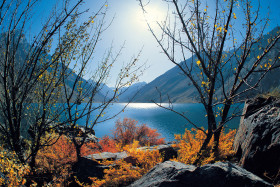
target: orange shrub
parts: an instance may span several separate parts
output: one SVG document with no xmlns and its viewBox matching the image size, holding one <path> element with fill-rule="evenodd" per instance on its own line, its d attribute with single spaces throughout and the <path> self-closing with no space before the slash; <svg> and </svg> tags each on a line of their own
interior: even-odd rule
<svg viewBox="0 0 280 187">
<path fill-rule="evenodd" d="M 178 154 L 178 158 L 173 160 L 175 160 L 186 164 L 191 164 L 197 159 L 197 155 L 206 137 L 206 135 L 201 131 L 194 129 L 190 131 L 186 129 L 184 134 L 182 135 L 175 135 L 175 139 L 179 142 L 176 146 L 179 148 Z M 234 135 L 235 137 L 236 130 L 230 130 L 226 135 L 223 131 L 221 134 L 218 153 L 218 157 L 216 159 L 213 150 L 214 143 L 213 138 L 211 140 L 207 148 L 202 154 L 202 156 L 200 160 L 199 165 L 202 165 L 216 161 L 223 161 L 234 154 L 233 147 Z"/>
<path fill-rule="evenodd" d="M 104 152 L 110 152 L 115 153 L 119 151 L 116 146 L 116 145 L 115 141 L 108 136 L 104 136 L 99 142 L 98 144 L 93 142 L 89 142 L 84 144 L 81 149 L 81 155 L 84 156 L 85 156 L 97 153 Z"/>
<path fill-rule="evenodd" d="M 56 184 L 58 185 L 63 183 L 70 176 L 72 167 L 72 164 L 76 162 L 77 160 L 75 148 L 73 144 L 70 140 L 70 139 L 63 135 L 58 139 L 56 143 L 51 146 L 47 146 L 40 150 L 36 158 L 37 173 L 42 175 L 48 178 L 52 178 L 52 185 Z M 59 136 L 56 134 L 51 134 L 47 136 L 50 136 L 55 139 Z"/>
<path fill-rule="evenodd" d="M 139 145 L 141 146 L 148 145 L 156 145 L 163 144 L 164 142 L 164 138 L 159 138 L 160 136 L 156 129 L 152 129 L 150 128 L 145 124 L 138 125 L 138 121 L 127 118 L 124 118 L 123 121 L 118 120 L 115 125 L 115 129 L 114 127 L 113 132 L 114 139 L 117 143 L 122 145 L 123 146 L 130 144 L 135 140 L 139 141 Z"/>
</svg>

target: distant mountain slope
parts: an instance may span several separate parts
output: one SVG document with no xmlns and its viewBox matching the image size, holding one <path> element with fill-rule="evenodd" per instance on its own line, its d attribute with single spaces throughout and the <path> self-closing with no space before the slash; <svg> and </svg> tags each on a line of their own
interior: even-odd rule
<svg viewBox="0 0 280 187">
<path fill-rule="evenodd" d="M 76 73 L 71 73 L 69 77 L 67 77 L 66 83 L 68 88 L 69 88 L 69 91 L 73 89 L 73 85 L 78 76 Z M 96 93 L 93 100 L 95 102 L 103 102 L 106 98 L 106 96 L 102 93 L 100 91 Z M 84 85 L 82 85 L 86 88 L 88 88 L 91 86 L 89 85 L 93 83 L 93 81 L 88 81 L 82 78 L 79 80 L 82 81 Z M 78 95 L 77 93 L 77 89 L 75 86 L 74 91 L 74 95 Z M 69 68 L 68 71 L 73 72 L 72 69 Z M 75 98 L 72 99 L 75 100 Z M 63 100 L 62 102 L 64 102 Z"/>
<path fill-rule="evenodd" d="M 130 102 L 132 99 L 132 102 L 134 102 L 133 99 L 135 95 L 140 90 L 146 85 L 148 84 L 145 82 L 138 82 L 133 84 L 129 87 L 124 88 L 120 90 L 120 93 L 122 93 L 119 97 L 119 102 Z"/>
<path fill-rule="evenodd" d="M 25 62 L 25 59 L 28 54 L 28 51 L 30 48 L 31 47 L 26 38 L 23 38 L 20 42 L 16 52 L 15 55 L 15 59 L 16 63 L 15 64 L 15 68 L 19 69 L 23 67 Z M 74 73 L 72 69 L 68 68 L 67 70 L 67 74 L 69 74 L 69 78 L 68 76 L 66 82 L 68 92 L 72 91 L 73 87 L 75 81 L 78 76 L 76 73 Z M 94 98 L 94 102 L 100 102 L 104 101 L 105 95 L 104 96 L 101 92 L 97 92 Z M 5 42 L 5 37 L 7 37 L 5 33 L 0 33 L 0 45 L 5 46 L 4 44 Z M 85 84 L 91 84 L 88 81 L 82 78 L 81 78 L 80 82 L 81 81 Z M 74 95 L 78 95 L 75 93 L 78 93 L 77 88 L 74 88 Z M 0 47 L 0 58 L 3 53 L 1 46 Z M 46 59 L 51 60 L 51 56 L 47 54 Z M 32 94 L 28 100 L 30 102 L 32 102 L 32 96 L 33 98 Z M 46 70 L 50 72 L 52 71 L 52 68 L 50 67 Z M 16 30 L 15 35 L 15 37 L 18 37 L 18 34 Z M 58 102 L 65 102 L 63 99 Z M 36 68 L 40 68 L 38 65 Z M 0 88 L 0 92 L 2 89 L 3 88 Z M 1 69 L 3 67 L 1 66 L 0 66 Z M 88 85 L 85 86 L 88 87 Z M 75 99 L 74 97 L 73 100 Z"/>
<path fill-rule="evenodd" d="M 150 102 L 153 100 L 157 102 L 168 102 L 170 98 L 170 101 L 179 103 L 184 102 L 199 102 L 198 94 L 195 89 L 191 82 L 186 76 L 182 74 L 181 70 L 176 66 L 160 76 L 142 88 L 139 93 L 135 98 L 134 102 Z M 260 92 L 265 92 L 280 85 L 280 80 L 279 78 L 280 70 L 274 70 L 267 74 L 260 84 L 259 88 Z M 280 44 L 278 43 L 268 55 L 269 56 L 263 60 L 268 60 L 268 58 L 274 58 L 279 53 L 280 49 Z M 279 31 L 279 26 L 270 32 L 271 33 L 266 35 L 260 40 L 260 44 L 264 47 L 269 35 L 272 35 Z M 253 63 L 253 59 L 257 56 L 258 47 L 259 46 L 255 45 L 252 50 L 251 56 L 248 59 L 248 63 L 249 65 Z M 226 77 L 228 77 L 226 81 L 229 86 L 232 83 L 233 75 L 228 74 Z M 185 64 L 190 64 L 192 60 L 196 60 L 195 56 L 193 56 L 187 60 Z M 217 95 L 221 94 L 221 89 L 218 84 L 217 91 Z M 247 96 L 252 96 L 259 93 L 257 93 L 254 91 Z M 250 80 L 251 83 L 255 81 L 253 75 Z M 236 63 L 235 61 L 231 63 Z"/>
<path fill-rule="evenodd" d="M 142 88 L 136 97 L 134 101 L 135 102 L 150 102 L 153 100 L 157 102 L 168 102 L 168 96 L 170 97 L 172 102 L 196 102 L 193 98 L 195 94 L 195 88 L 191 86 L 191 82 L 183 75 L 182 75 L 180 70 L 178 67 L 174 67 L 148 84 Z"/>
</svg>

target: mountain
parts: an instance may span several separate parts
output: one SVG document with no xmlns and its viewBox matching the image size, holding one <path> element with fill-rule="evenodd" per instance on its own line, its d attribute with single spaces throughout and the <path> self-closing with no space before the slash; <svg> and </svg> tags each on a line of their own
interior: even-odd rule
<svg viewBox="0 0 280 187">
<path fill-rule="evenodd" d="M 140 90 L 148 83 L 144 82 L 137 82 L 128 87 L 121 88 L 119 91 L 119 93 L 118 98 L 119 98 L 117 102 L 131 102 L 131 99 L 133 103 L 133 99 L 139 90 Z M 107 86 L 108 85 L 102 83 L 100 86 L 100 89 L 98 93 L 103 95 L 104 97 L 109 98 L 113 97 L 114 93 L 114 87 L 111 88 Z M 87 80 L 88 83 L 93 84 L 94 84 L 94 81 L 90 80 Z"/>
<path fill-rule="evenodd" d="M 71 73 L 69 77 L 68 75 L 66 82 L 65 80 L 68 90 L 69 88 L 69 92 L 72 91 L 73 87 L 73 85 L 78 76 L 76 73 Z M 104 94 L 99 90 L 95 95 L 93 101 L 96 102 L 103 102 L 106 98 L 105 94 Z M 84 79 L 85 78 L 80 78 L 79 81 L 82 81 L 82 86 L 86 88 L 90 88 L 93 83 L 93 81 L 89 81 Z M 77 95 L 77 87 L 75 87 L 74 90 L 74 94 L 73 94 L 74 96 Z M 73 70 L 69 68 L 67 71 L 67 75 L 69 72 L 73 72 Z M 72 99 L 75 100 L 75 98 Z M 85 101 L 87 101 L 86 99 Z M 62 102 L 64 102 L 63 100 Z"/>
<path fill-rule="evenodd" d="M 134 101 L 135 102 L 149 102 L 153 101 L 158 102 L 168 102 L 169 100 L 176 103 L 197 102 L 199 101 L 198 93 L 187 76 L 182 74 L 181 70 L 176 66 L 143 87 L 139 92 Z M 268 73 L 264 79 L 260 83 L 259 89 L 261 93 L 269 91 L 269 90 L 280 86 L 280 81 L 279 77 L 280 71 L 279 69 L 275 69 Z M 258 49 L 260 46 L 265 47 L 267 43 L 269 36 L 274 35 L 278 32 L 280 28 L 278 27 L 270 32 L 261 39 L 258 44 L 255 44 L 252 48 L 251 55 L 247 58 L 247 62 L 248 66 L 252 65 L 252 64 L 258 55 Z M 225 75 L 226 79 L 225 81 L 228 88 L 233 82 L 233 76 L 230 64 L 238 63 L 233 59 L 224 69 L 224 73 L 229 72 Z M 276 57 L 277 58 L 279 54 L 280 44 L 279 41 L 269 53 L 267 57 L 263 60 L 268 62 L 270 58 L 271 59 Z M 216 91 L 217 95 L 221 95 L 222 91 L 221 84 L 218 83 L 216 88 L 217 92 Z M 197 59 L 196 56 L 193 56 L 185 61 L 184 64 L 189 64 L 193 61 Z M 257 81 L 256 80 L 257 72 L 254 77 L 253 75 L 250 80 L 248 80 L 251 84 Z M 247 96 L 251 97 L 257 94 L 255 90 L 250 92 Z M 194 73 L 198 73 L 199 71 L 193 69 Z M 237 54 L 242 52 L 241 51 L 237 51 Z M 244 86 L 241 90 L 245 89 Z M 234 53 L 231 50 L 230 53 Z"/>
<path fill-rule="evenodd" d="M 148 84 L 145 82 L 138 82 L 133 84 L 129 87 L 122 88 L 120 91 L 119 102 L 130 102 L 132 99 L 132 102 L 134 102 L 133 99 L 139 90 L 140 90 L 146 85 Z"/>
<path fill-rule="evenodd" d="M 149 102 L 153 101 L 160 102 L 160 101 L 164 102 L 168 102 L 168 96 L 170 96 L 172 102 L 196 102 L 193 98 L 196 92 L 195 88 L 191 86 L 191 82 L 183 75 L 181 74 L 181 70 L 176 66 L 160 76 L 148 84 L 143 87 L 139 92 L 134 101 L 135 102 Z M 190 60 L 192 59 L 187 59 Z"/>
<path fill-rule="evenodd" d="M 23 67 L 26 67 L 26 59 L 29 54 L 31 48 L 33 50 L 37 48 L 35 47 L 32 48 L 30 44 L 25 37 L 23 37 L 19 40 L 20 32 L 16 30 L 13 36 L 16 42 L 18 39 L 19 41 L 18 45 L 17 49 L 14 54 L 14 58 L 15 62 L 14 69 L 19 72 L 24 73 L 24 74 L 29 72 L 21 72 Z M 66 74 L 70 74 L 69 75 L 65 81 L 66 83 L 67 92 L 71 92 L 73 88 L 74 83 L 78 76 L 72 69 L 68 68 L 66 70 Z M 5 46 L 5 39 L 8 35 L 5 33 L 0 33 L 0 57 L 3 58 L 3 50 L 5 50 L 6 49 L 2 46 Z M 100 92 L 97 92 L 94 98 L 94 102 L 100 102 L 104 101 L 105 95 Z M 78 81 L 82 81 L 85 86 L 85 87 L 89 88 L 90 86 L 88 81 L 82 78 Z M 38 63 L 38 65 L 34 66 L 34 72 L 39 71 L 42 66 Z M 47 54 L 42 58 L 45 60 L 51 60 L 51 55 Z M 61 71 L 61 70 L 66 67 L 61 64 L 60 64 L 57 70 L 57 71 Z M 27 100 L 28 102 L 32 102 L 33 95 L 31 94 Z M 47 70 L 48 72 L 52 72 L 54 67 L 48 67 Z M 74 97 L 78 92 L 77 87 L 75 87 L 74 90 Z M 0 63 L 0 68 L 3 68 L 4 61 Z M 65 102 L 63 98 L 58 101 L 61 102 Z M 1 92 L 2 88 L 0 88 Z M 75 98 L 73 98 L 74 102 Z M 30 68 L 29 71 L 31 72 Z"/>
</svg>

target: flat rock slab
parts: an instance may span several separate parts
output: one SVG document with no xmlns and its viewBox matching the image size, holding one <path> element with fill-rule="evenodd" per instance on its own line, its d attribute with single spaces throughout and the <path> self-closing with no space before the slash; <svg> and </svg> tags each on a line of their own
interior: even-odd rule
<svg viewBox="0 0 280 187">
<path fill-rule="evenodd" d="M 192 165 L 185 165 L 185 164 L 173 161 L 167 161 L 157 165 L 146 174 L 140 179 L 131 184 L 130 187 L 181 187 L 233 187 L 273 187 L 273 186 L 250 172 L 234 164 L 230 163 L 218 162 L 214 164 L 208 164 L 201 167 L 196 167 Z"/>
<path fill-rule="evenodd" d="M 128 156 L 126 152 L 110 153 L 112 152 L 101 152 L 103 153 L 94 154 L 86 156 L 85 157 L 85 158 L 92 159 L 99 161 L 108 160 L 117 160 L 127 158 Z"/>
</svg>

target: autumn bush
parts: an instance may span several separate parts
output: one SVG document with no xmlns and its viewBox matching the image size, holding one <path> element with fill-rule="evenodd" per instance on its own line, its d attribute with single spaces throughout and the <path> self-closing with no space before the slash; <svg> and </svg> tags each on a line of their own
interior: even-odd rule
<svg viewBox="0 0 280 187">
<path fill-rule="evenodd" d="M 110 161 L 104 161 L 99 164 L 110 166 L 110 169 L 104 170 L 105 174 L 103 179 L 91 178 L 93 182 L 91 186 L 122 186 L 127 185 L 143 176 L 147 172 L 158 163 L 162 162 L 163 158 L 158 150 L 150 151 L 137 149 L 141 146 L 152 145 L 158 145 L 164 143 L 164 139 L 160 138 L 160 134 L 154 129 L 149 128 L 146 124 L 141 124 L 139 125 L 137 121 L 129 118 L 124 118 L 123 121 L 118 120 L 115 125 L 114 129 L 112 131 L 113 133 L 113 137 L 104 136 L 99 142 L 98 144 L 94 143 L 87 143 L 83 146 L 81 151 L 82 155 L 87 155 L 102 152 L 118 152 L 125 151 L 129 154 L 129 158 L 124 160 Z M 82 186 L 86 186 L 76 179 L 76 183 Z"/>
<path fill-rule="evenodd" d="M 197 159 L 198 153 L 206 137 L 206 136 L 202 131 L 195 129 L 191 129 L 191 131 L 187 129 L 185 129 L 185 133 L 182 135 L 175 135 L 175 139 L 179 142 L 175 145 L 179 150 L 178 151 L 178 158 L 173 160 L 175 160 L 186 164 L 192 164 Z M 211 140 L 206 150 L 202 152 L 201 158 L 199 160 L 198 165 L 202 165 L 210 163 L 217 161 L 224 161 L 226 160 L 234 154 L 233 145 L 234 138 L 236 131 L 237 130 L 231 130 L 227 133 L 224 133 L 224 130 L 221 134 L 218 152 L 218 154 L 214 154 L 213 150 L 214 144 L 213 137 Z"/>
<path fill-rule="evenodd" d="M 149 128 L 146 124 L 142 124 L 138 125 L 138 122 L 135 120 L 127 118 L 124 118 L 123 121 L 117 120 L 115 126 L 112 131 L 113 137 L 106 136 L 102 137 L 98 143 L 90 142 L 86 143 L 82 146 L 81 151 L 82 156 L 99 153 L 102 152 L 111 152 L 113 153 L 121 151 L 124 147 L 128 145 L 133 144 L 133 141 L 138 141 L 138 146 L 155 145 L 163 144 L 165 143 L 164 138 L 160 138 L 160 134 L 158 133 L 156 129 Z"/>
<path fill-rule="evenodd" d="M 0 174 L 1 172 L 0 181 L 0 186 L 10 186 L 8 187 L 20 186 L 24 185 L 26 182 L 25 176 L 30 172 L 29 169 L 30 168 L 26 165 L 21 164 L 17 158 L 16 154 L 3 148 L 3 146 L 0 146 Z"/>
<path fill-rule="evenodd" d="M 73 144 L 68 137 L 63 135 L 59 137 L 60 136 L 54 133 L 48 135 L 54 140 L 58 139 L 51 146 L 47 146 L 40 150 L 36 158 L 36 172 L 35 177 L 44 177 L 41 179 L 37 179 L 37 183 L 39 181 L 45 183 L 47 182 L 53 185 L 61 185 L 67 183 L 66 179 L 71 175 L 72 165 L 77 161 L 75 148 Z"/>
<path fill-rule="evenodd" d="M 118 147 L 116 146 L 116 142 L 111 138 L 108 136 L 103 136 L 98 143 L 92 142 L 88 142 L 83 145 L 81 149 L 81 154 L 82 156 L 86 156 L 92 154 L 94 154 L 102 152 L 110 152 L 115 153 L 119 151 Z"/>
<path fill-rule="evenodd" d="M 133 143 L 134 140 L 138 141 L 140 146 L 151 145 L 156 145 L 163 144 L 164 142 L 164 138 L 160 138 L 160 134 L 158 133 L 156 129 L 152 129 L 150 128 L 145 124 L 141 124 L 139 125 L 137 121 L 132 119 L 126 118 L 124 118 L 123 121 L 118 120 L 115 125 L 115 127 L 113 130 L 113 135 L 115 142 L 124 146 Z"/>
</svg>

